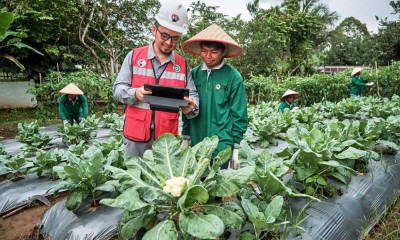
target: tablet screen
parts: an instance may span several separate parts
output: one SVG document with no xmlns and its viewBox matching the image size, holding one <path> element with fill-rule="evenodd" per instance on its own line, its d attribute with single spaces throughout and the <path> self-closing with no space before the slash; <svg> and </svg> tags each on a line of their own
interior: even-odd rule
<svg viewBox="0 0 400 240">
<path fill-rule="evenodd" d="M 185 88 L 181 88 L 175 87 L 166 86 L 150 84 L 144 84 L 144 89 L 147 90 L 151 90 L 152 92 L 152 96 L 164 97 L 178 99 L 183 99 L 185 95 L 187 98 L 189 95 L 189 89 Z"/>
</svg>

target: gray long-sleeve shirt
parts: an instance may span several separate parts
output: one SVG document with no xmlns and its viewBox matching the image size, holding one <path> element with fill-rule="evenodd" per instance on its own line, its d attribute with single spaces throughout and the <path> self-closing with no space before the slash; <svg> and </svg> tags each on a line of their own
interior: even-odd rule
<svg viewBox="0 0 400 240">
<path fill-rule="evenodd" d="M 133 49 L 126 56 L 122 65 L 119 73 L 115 82 L 114 83 L 112 91 L 115 99 L 119 102 L 133 106 L 139 103 L 135 96 L 137 88 L 133 88 L 131 84 L 132 72 L 132 59 Z M 148 59 L 151 59 L 152 65 L 157 78 L 159 78 L 170 61 L 175 64 L 175 58 L 173 53 L 171 53 L 162 65 L 156 55 L 153 48 L 153 44 L 151 44 L 148 49 Z M 185 114 L 188 119 L 194 118 L 198 115 L 199 109 L 199 98 L 190 70 L 188 63 L 187 65 L 186 82 L 186 86 L 189 90 L 189 97 L 193 99 L 195 103 L 195 108 L 194 113 L 190 114 Z"/>
</svg>

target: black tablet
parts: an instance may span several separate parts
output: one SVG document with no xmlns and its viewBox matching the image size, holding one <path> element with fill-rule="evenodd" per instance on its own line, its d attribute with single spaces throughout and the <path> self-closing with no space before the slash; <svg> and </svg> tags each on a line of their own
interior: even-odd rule
<svg viewBox="0 0 400 240">
<path fill-rule="evenodd" d="M 189 89 L 185 88 L 172 87 L 150 84 L 144 84 L 144 89 L 147 90 L 152 91 L 152 95 L 144 95 L 143 97 L 144 101 L 149 102 L 150 106 L 150 109 L 159 111 L 174 112 L 179 112 L 179 106 L 188 106 L 188 101 L 184 100 L 184 96 L 189 96 Z"/>
<path fill-rule="evenodd" d="M 151 84 L 144 84 L 144 89 L 152 91 L 152 96 L 162 97 L 178 99 L 182 99 L 186 96 L 187 98 L 189 95 L 189 89 L 185 88 L 172 87 L 159 85 Z"/>
</svg>

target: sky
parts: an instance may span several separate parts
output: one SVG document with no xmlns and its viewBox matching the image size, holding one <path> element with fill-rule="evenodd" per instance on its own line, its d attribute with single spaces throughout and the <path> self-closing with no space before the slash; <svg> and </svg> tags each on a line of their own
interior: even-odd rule
<svg viewBox="0 0 400 240">
<path fill-rule="evenodd" d="M 378 29 L 378 22 L 375 18 L 375 15 L 382 19 L 386 17 L 390 20 L 395 20 L 399 18 L 392 14 L 393 10 L 389 4 L 390 0 L 320 0 L 320 3 L 326 3 L 331 11 L 336 11 L 340 17 L 336 24 L 338 24 L 347 17 L 354 17 L 367 25 L 368 30 L 377 33 Z M 221 0 L 217 1 L 213 0 L 199 0 L 210 6 L 221 6 L 217 11 L 233 17 L 241 13 L 243 19 L 248 20 L 251 18 L 249 13 L 246 7 L 246 3 L 251 2 L 251 0 Z M 284 0 L 260 0 L 260 7 L 266 9 L 272 6 L 280 5 Z M 175 0 L 182 2 L 187 9 L 194 0 Z M 162 3 L 169 0 L 158 0 Z"/>
</svg>

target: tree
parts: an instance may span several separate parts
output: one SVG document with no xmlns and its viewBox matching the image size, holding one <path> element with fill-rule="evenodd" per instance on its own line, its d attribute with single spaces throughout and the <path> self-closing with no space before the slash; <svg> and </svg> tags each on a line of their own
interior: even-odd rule
<svg viewBox="0 0 400 240">
<path fill-rule="evenodd" d="M 7 53 L 7 49 L 11 47 L 15 47 L 21 49 L 28 49 L 40 55 L 44 55 L 32 47 L 31 47 L 21 42 L 21 38 L 26 38 L 29 36 L 25 33 L 19 32 L 8 31 L 12 22 L 14 21 L 14 14 L 7 12 L 0 12 L 0 50 L 5 49 L 6 52 L 2 51 L 0 54 L 0 59 L 6 59 L 12 62 L 16 65 L 22 70 L 24 70 L 24 66 L 13 56 Z"/>
<path fill-rule="evenodd" d="M 110 0 L 91 0 L 87 1 L 80 1 L 79 6 L 80 11 L 76 17 L 79 19 L 78 28 L 78 36 L 80 42 L 91 55 L 101 66 L 107 77 L 111 79 L 118 71 L 118 59 L 128 49 L 129 45 L 134 46 L 142 45 L 147 42 L 149 34 L 150 27 L 153 23 L 149 17 L 155 15 L 159 5 L 158 0 Z"/>
<path fill-rule="evenodd" d="M 386 65 L 392 61 L 399 61 L 400 59 L 400 15 L 398 15 L 400 12 L 400 1 L 395 1 L 391 0 L 389 4 L 394 10 L 393 14 L 399 16 L 397 21 L 389 21 L 387 18 L 383 19 L 379 19 L 377 16 L 377 20 L 380 20 L 380 26 L 378 30 L 378 33 L 375 39 L 380 44 L 377 46 L 378 50 L 377 52 L 379 59 L 379 63 L 382 65 Z"/>
<path fill-rule="evenodd" d="M 50 68 L 54 68 L 57 64 L 63 69 L 68 69 L 77 64 L 83 64 L 89 66 L 100 67 L 109 79 L 118 71 L 118 63 L 120 55 L 133 47 L 147 43 L 150 27 L 153 21 L 152 17 L 158 8 L 159 4 L 157 0 L 84 0 L 73 1 L 67 0 L 41 1 L 0 0 L 0 4 L 16 15 L 15 29 L 27 33 L 35 39 L 28 43 L 46 53 L 44 58 L 34 59 L 30 56 L 19 52 L 14 53 L 24 58 L 25 62 L 32 70 L 45 72 Z"/>
<path fill-rule="evenodd" d="M 299 74 L 306 74 L 312 72 L 313 62 L 309 62 L 325 41 L 325 36 L 330 26 L 337 18 L 337 13 L 329 11 L 328 7 L 317 0 L 284 0 L 280 6 L 276 6 L 269 9 L 261 9 L 258 5 L 260 0 L 254 0 L 247 5 L 250 14 L 254 17 L 246 25 L 241 35 L 245 36 L 243 42 L 246 50 L 244 56 L 239 60 L 241 65 L 245 65 L 248 67 L 243 71 L 245 75 L 278 75 L 276 76 Z"/>
<path fill-rule="evenodd" d="M 370 45 L 374 43 L 373 42 L 371 37 L 365 24 L 361 22 L 357 19 L 353 17 L 349 17 L 345 19 L 335 28 L 333 36 L 330 40 L 325 62 L 326 65 L 369 65 L 372 61 L 370 52 L 374 47 Z"/>
</svg>

